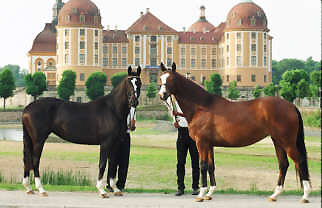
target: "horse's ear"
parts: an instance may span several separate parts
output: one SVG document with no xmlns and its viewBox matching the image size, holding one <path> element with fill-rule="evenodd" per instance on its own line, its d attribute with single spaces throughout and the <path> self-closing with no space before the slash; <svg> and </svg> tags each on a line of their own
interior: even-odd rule
<svg viewBox="0 0 322 208">
<path fill-rule="evenodd" d="M 128 75 L 130 76 L 132 71 L 132 67 L 130 65 L 128 68 Z"/>
<path fill-rule="evenodd" d="M 166 71 L 167 71 L 167 69 L 161 61 L 160 67 L 163 72 Z"/>
<path fill-rule="evenodd" d="M 137 76 L 140 76 L 141 71 L 141 67 L 139 66 L 138 65 L 137 72 Z"/>
<path fill-rule="evenodd" d="M 175 62 L 173 62 L 172 67 L 172 71 L 175 72 L 176 72 L 176 66 Z"/>
</svg>

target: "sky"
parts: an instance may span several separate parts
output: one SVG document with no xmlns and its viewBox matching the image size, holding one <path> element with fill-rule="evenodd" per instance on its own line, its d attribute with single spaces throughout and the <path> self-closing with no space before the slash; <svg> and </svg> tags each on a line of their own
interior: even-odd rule
<svg viewBox="0 0 322 208">
<path fill-rule="evenodd" d="M 285 58 L 294 58 L 305 60 L 312 55 L 314 61 L 321 61 L 321 2 L 318 0 L 308 0 L 304 1 L 296 0 L 252 0 L 263 9 L 266 15 L 270 35 L 273 36 L 273 59 L 278 61 Z M 169 26 L 178 31 L 182 31 L 183 27 L 187 28 L 192 24 L 197 21 L 200 15 L 200 5 L 206 6 L 206 17 L 209 22 L 216 26 L 225 21 L 230 9 L 242 1 L 240 0 L 163 0 L 159 1 L 149 0 L 115 0 L 92 0 L 101 11 L 102 23 L 105 29 L 108 24 L 110 29 L 114 29 L 116 25 L 118 29 L 125 30 L 133 24 L 140 16 L 141 11 L 145 13 L 148 7 L 151 13 Z M 42 31 L 46 23 L 52 21 L 52 10 L 55 0 L 12 0 L 8 1 L 1 1 L 0 24 L 1 28 L 0 33 L 0 67 L 10 64 L 15 64 L 24 69 L 28 69 L 28 65 L 27 52 L 31 49 L 33 41 L 38 33 Z M 62 0 L 66 2 L 69 0 Z"/>
</svg>

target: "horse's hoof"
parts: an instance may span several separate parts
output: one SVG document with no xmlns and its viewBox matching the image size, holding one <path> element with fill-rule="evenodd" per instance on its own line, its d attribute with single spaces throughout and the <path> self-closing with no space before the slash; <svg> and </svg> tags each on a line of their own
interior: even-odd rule
<svg viewBox="0 0 322 208">
<path fill-rule="evenodd" d="M 268 200 L 270 202 L 276 202 L 277 200 L 277 199 L 269 197 Z"/>
<path fill-rule="evenodd" d="M 305 199 L 301 199 L 301 201 L 299 202 L 304 203 L 309 203 L 309 200 Z"/>
<path fill-rule="evenodd" d="M 102 199 L 107 198 L 109 198 L 109 195 L 106 193 L 102 194 L 100 194 L 100 196 Z"/>
<path fill-rule="evenodd" d="M 114 192 L 114 196 L 123 196 L 122 192 L 118 191 L 119 192 Z"/>
<path fill-rule="evenodd" d="M 28 195 L 32 195 L 35 194 L 33 190 L 31 190 L 25 193 Z"/>
<path fill-rule="evenodd" d="M 212 200 L 212 197 L 210 196 L 206 196 L 205 195 L 204 200 Z"/>
<path fill-rule="evenodd" d="M 204 199 L 200 197 L 198 197 L 194 200 L 197 202 L 203 202 Z"/>
<path fill-rule="evenodd" d="M 44 197 L 48 197 L 48 196 L 47 192 L 43 192 L 39 194 L 41 195 L 39 196 Z"/>
</svg>

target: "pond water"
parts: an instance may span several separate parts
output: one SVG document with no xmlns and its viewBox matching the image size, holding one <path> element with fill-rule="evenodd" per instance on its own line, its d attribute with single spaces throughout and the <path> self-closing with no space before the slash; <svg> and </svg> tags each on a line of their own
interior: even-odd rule
<svg viewBox="0 0 322 208">
<path fill-rule="evenodd" d="M 18 141 L 22 141 L 23 139 L 23 130 L 20 128 L 0 128 L 0 140 L 5 140 Z"/>
</svg>

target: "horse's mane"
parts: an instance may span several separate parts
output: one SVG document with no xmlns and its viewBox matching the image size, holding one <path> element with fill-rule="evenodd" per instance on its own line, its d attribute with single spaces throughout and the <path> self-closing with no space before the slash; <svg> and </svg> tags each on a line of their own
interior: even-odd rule
<svg viewBox="0 0 322 208">
<path fill-rule="evenodd" d="M 207 106 L 210 104 L 219 96 L 211 94 L 205 90 L 205 89 L 195 82 L 191 80 L 187 79 L 182 75 L 176 72 L 177 73 L 174 73 L 177 91 L 180 91 L 180 95 L 185 99 L 189 100 L 194 103 L 199 104 L 197 105 Z"/>
</svg>

